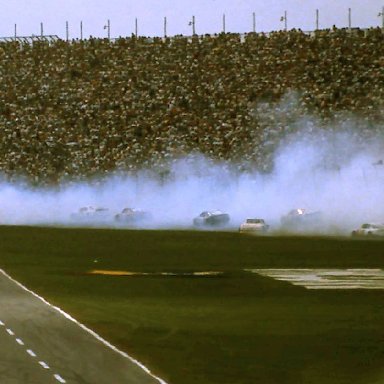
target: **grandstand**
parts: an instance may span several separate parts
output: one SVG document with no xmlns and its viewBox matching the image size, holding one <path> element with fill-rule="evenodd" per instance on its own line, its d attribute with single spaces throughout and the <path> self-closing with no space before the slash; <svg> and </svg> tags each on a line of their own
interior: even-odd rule
<svg viewBox="0 0 384 384">
<path fill-rule="evenodd" d="M 0 45 L 0 152 L 0 172 L 9 180 L 24 179 L 35 185 L 49 184 L 100 177 L 117 172 L 131 173 L 143 168 L 162 169 L 171 165 L 173 160 L 191 153 L 199 152 L 211 159 L 229 163 L 243 169 L 267 171 L 273 166 L 271 155 L 283 136 L 299 128 L 297 123 L 304 115 L 316 119 L 320 126 L 326 127 L 338 121 L 359 121 L 359 130 L 364 137 L 380 132 L 384 118 L 383 99 L 384 32 L 381 28 L 361 29 L 334 29 L 308 33 L 297 30 L 245 34 L 223 33 L 215 35 L 165 38 L 128 37 L 111 40 L 94 38 L 83 40 L 64 41 L 55 36 L 3 38 Z"/>
</svg>

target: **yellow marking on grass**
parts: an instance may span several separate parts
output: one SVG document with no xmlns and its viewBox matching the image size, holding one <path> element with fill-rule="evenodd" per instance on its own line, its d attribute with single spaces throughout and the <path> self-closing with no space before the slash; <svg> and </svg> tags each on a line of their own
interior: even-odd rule
<svg viewBox="0 0 384 384">
<path fill-rule="evenodd" d="M 123 271 L 104 270 L 92 270 L 87 273 L 91 274 L 100 275 L 119 276 L 127 276 L 142 275 L 146 275 L 146 273 L 139 272 Z"/>
<path fill-rule="evenodd" d="M 86 273 L 96 275 L 119 276 L 176 276 L 180 277 L 187 276 L 193 276 L 204 277 L 217 276 L 223 274 L 223 272 L 217 271 L 210 271 L 188 272 L 158 272 L 135 272 L 129 271 L 107 270 L 92 270 Z"/>
</svg>

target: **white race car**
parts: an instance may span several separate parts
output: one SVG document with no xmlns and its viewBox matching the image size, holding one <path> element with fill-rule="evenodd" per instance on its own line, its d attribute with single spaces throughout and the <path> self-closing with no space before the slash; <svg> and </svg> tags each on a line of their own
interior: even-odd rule
<svg viewBox="0 0 384 384">
<path fill-rule="evenodd" d="M 125 224 L 139 224 L 149 220 L 153 217 L 152 216 L 149 212 L 139 209 L 133 208 L 124 208 L 121 213 L 115 215 L 115 221 Z"/>
<path fill-rule="evenodd" d="M 221 212 L 223 211 L 215 210 L 217 211 L 203 211 L 199 216 L 194 218 L 193 221 L 194 226 L 201 227 L 220 227 L 224 226 L 228 224 L 230 220 L 230 218 L 229 214 L 225 213 Z"/>
<path fill-rule="evenodd" d="M 108 209 L 106 209 L 108 208 L 87 206 L 88 207 L 81 207 L 78 212 L 77 212 L 71 214 L 71 219 L 76 221 L 87 222 L 94 222 L 107 221 L 110 217 L 110 213 Z"/>
<path fill-rule="evenodd" d="M 281 217 L 281 224 L 284 229 L 303 230 L 308 230 L 314 229 L 320 225 L 322 221 L 322 213 L 318 211 L 307 211 L 306 209 L 298 208 L 299 209 L 294 209 L 290 211 L 285 215 Z"/>
<path fill-rule="evenodd" d="M 352 231 L 351 234 L 354 237 L 362 237 L 369 236 L 367 237 L 380 236 L 384 236 L 384 224 L 376 223 L 363 223 L 361 227 L 357 229 Z"/>
<path fill-rule="evenodd" d="M 264 219 L 251 218 L 247 218 L 244 223 L 241 224 L 239 228 L 239 232 L 244 233 L 258 233 L 262 234 L 266 233 L 269 229 L 269 225 L 265 223 Z"/>
</svg>

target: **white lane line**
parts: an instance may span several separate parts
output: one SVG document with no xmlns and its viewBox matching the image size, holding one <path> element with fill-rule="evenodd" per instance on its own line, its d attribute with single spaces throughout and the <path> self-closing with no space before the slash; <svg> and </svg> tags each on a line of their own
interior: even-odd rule
<svg viewBox="0 0 384 384">
<path fill-rule="evenodd" d="M 13 336 L 14 334 L 14 333 L 11 329 L 7 328 L 6 330 L 9 335 Z"/>
<path fill-rule="evenodd" d="M 50 369 L 50 368 L 47 363 L 46 363 L 43 361 L 39 361 L 39 364 L 45 369 Z"/>
<path fill-rule="evenodd" d="M 4 326 L 4 324 L 0 319 L 0 326 Z"/>
<path fill-rule="evenodd" d="M 60 375 L 56 374 L 54 374 L 55 379 L 61 383 L 66 383 L 66 379 L 65 381 Z"/>
<path fill-rule="evenodd" d="M 20 338 L 16 338 L 16 342 L 20 345 L 24 345 L 24 343 Z"/>
<path fill-rule="evenodd" d="M 30 356 L 35 357 L 36 357 L 36 354 L 30 349 L 29 349 L 26 351 Z"/>
<path fill-rule="evenodd" d="M 155 375 L 143 364 L 136 359 L 126 353 L 127 352 L 122 351 L 112 344 L 103 338 L 95 332 L 78 321 L 60 308 L 51 304 L 45 299 L 26 287 L 6 273 L 3 269 L 0 269 L 0 273 L 7 277 L 11 281 L 24 290 L 40 300 L 44 303 L 58 312 L 66 318 L 76 324 L 81 328 L 94 337 L 103 344 L 116 352 L 133 363 L 138 366 L 143 370 L 150 376 L 156 380 L 161 384 L 169 384 L 159 377 Z"/>
</svg>

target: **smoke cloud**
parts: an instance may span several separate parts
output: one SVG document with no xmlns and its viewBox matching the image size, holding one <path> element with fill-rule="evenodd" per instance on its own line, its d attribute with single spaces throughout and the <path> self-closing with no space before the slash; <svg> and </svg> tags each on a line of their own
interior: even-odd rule
<svg viewBox="0 0 384 384">
<path fill-rule="evenodd" d="M 270 156 L 273 160 L 272 171 L 266 174 L 255 171 L 239 172 L 239 164 L 218 163 L 196 154 L 178 160 L 169 165 L 169 174 L 161 176 L 150 170 L 144 170 L 133 176 L 117 174 L 96 183 L 81 183 L 74 185 L 63 185 L 55 189 L 33 189 L 21 184 L 0 182 L 0 216 L 2 224 L 94 226 L 120 227 L 113 217 L 125 207 L 139 208 L 152 213 L 152 219 L 138 225 L 145 228 L 190 228 L 194 217 L 202 211 L 219 209 L 231 215 L 230 229 L 236 230 L 246 218 L 264 218 L 273 231 L 280 232 L 280 217 L 295 208 L 304 208 L 310 211 L 321 211 L 323 216 L 322 225 L 315 231 L 324 234 L 346 234 L 364 222 L 384 222 L 384 172 L 383 157 L 384 141 L 374 129 L 348 117 L 330 126 L 321 126 L 313 119 L 302 119 L 294 121 L 294 128 L 282 137 Z M 85 220 L 74 219 L 71 215 L 84 206 L 103 207 L 108 208 L 102 219 L 89 217 Z"/>
</svg>

